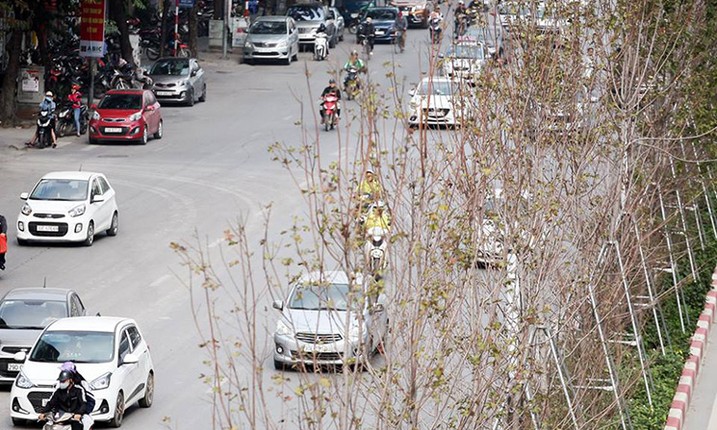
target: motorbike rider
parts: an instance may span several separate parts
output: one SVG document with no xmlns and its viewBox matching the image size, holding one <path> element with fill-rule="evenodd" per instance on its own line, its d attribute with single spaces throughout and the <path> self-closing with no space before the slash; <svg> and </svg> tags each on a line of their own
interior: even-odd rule
<svg viewBox="0 0 717 430">
<path fill-rule="evenodd" d="M 361 27 L 361 36 L 366 39 L 369 45 L 369 52 L 371 56 L 373 53 L 374 45 L 375 27 L 372 21 L 372 17 L 366 17 L 365 21 Z"/>
<path fill-rule="evenodd" d="M 61 411 L 68 412 L 73 414 L 73 418 L 70 422 L 72 430 L 83 430 L 83 425 L 81 422 L 82 416 L 92 412 L 87 408 L 86 391 L 82 386 L 74 384 L 72 372 L 63 369 L 59 374 L 57 387 L 45 406 L 41 407 L 38 420 L 47 420 L 47 414 L 57 411 Z"/>
<path fill-rule="evenodd" d="M 360 199 L 365 202 L 372 202 L 377 201 L 383 198 L 384 191 L 382 186 L 375 174 L 374 170 L 370 167 L 365 170 L 364 177 L 359 184 L 357 191 Z"/>
<path fill-rule="evenodd" d="M 335 78 L 331 78 L 327 87 L 325 87 L 321 95 L 321 116 L 323 119 L 325 114 L 324 101 L 326 96 L 330 94 L 335 95 L 337 99 L 336 106 L 336 118 L 340 119 L 341 107 L 340 103 L 341 99 L 341 90 L 337 87 Z"/>
<path fill-rule="evenodd" d="M 80 137 L 81 131 L 80 120 L 82 103 L 81 98 L 81 94 L 79 91 L 80 86 L 77 84 L 73 84 L 71 87 L 71 92 L 67 97 L 71 104 L 73 112 L 74 123 L 76 128 L 76 135 Z"/>
<path fill-rule="evenodd" d="M 46 91 L 45 97 L 39 105 L 40 112 L 47 111 L 52 117 L 50 122 L 50 126 L 52 142 L 52 147 L 56 148 L 55 120 L 54 116 L 54 112 L 56 108 L 56 105 L 53 99 L 53 93 L 50 91 Z M 27 146 L 33 146 L 37 140 L 39 134 L 36 128 L 36 132 L 30 142 L 26 143 Z"/>
<path fill-rule="evenodd" d="M 60 368 L 63 371 L 67 371 L 71 373 L 74 385 L 82 387 L 85 391 L 87 404 L 85 409 L 88 411 L 93 411 L 96 403 L 94 396 L 90 390 L 89 384 L 85 378 L 80 374 L 73 362 L 69 361 L 62 364 Z M 89 413 L 82 415 L 81 421 L 85 430 L 91 430 L 94 420 Z"/>
<path fill-rule="evenodd" d="M 458 4 L 454 12 L 454 38 L 458 38 L 465 30 L 465 24 L 467 21 L 468 16 L 467 13 L 467 9 L 463 0 L 459 0 Z"/>
<path fill-rule="evenodd" d="M 357 50 L 353 50 L 350 55 L 349 59 L 345 64 L 343 68 L 344 71 L 349 72 L 353 69 L 359 73 L 366 72 L 366 67 L 364 62 L 359 58 L 359 54 Z M 349 75 L 348 73 L 343 82 L 344 88 L 348 87 Z M 357 89 L 358 87 L 358 81 L 357 83 Z"/>
<path fill-rule="evenodd" d="M 391 219 L 385 204 L 383 201 L 379 201 L 370 208 L 368 213 L 364 222 L 364 228 L 367 233 L 373 228 L 378 228 L 382 229 L 386 232 L 388 232 L 391 225 Z"/>
<path fill-rule="evenodd" d="M 0 270 L 5 270 L 5 264 L 6 260 L 5 258 L 7 250 L 7 224 L 6 220 L 4 216 L 0 214 Z"/>
<path fill-rule="evenodd" d="M 326 47 L 326 58 L 328 58 L 329 54 L 329 38 L 326 27 L 324 23 L 321 23 L 316 32 L 317 37 L 324 37 L 327 42 Z"/>
<path fill-rule="evenodd" d="M 399 38 L 398 42 L 402 53 L 404 51 L 407 35 L 408 22 L 406 17 L 400 9 L 395 20 L 394 26 L 396 30 L 399 34 Z"/>
</svg>

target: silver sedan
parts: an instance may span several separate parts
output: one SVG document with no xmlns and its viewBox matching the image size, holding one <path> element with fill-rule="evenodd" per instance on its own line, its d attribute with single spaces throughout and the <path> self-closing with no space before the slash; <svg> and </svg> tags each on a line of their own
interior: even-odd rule
<svg viewBox="0 0 717 430">
<path fill-rule="evenodd" d="M 244 62 L 252 64 L 256 60 L 264 59 L 271 60 L 279 60 L 289 65 L 292 60 L 297 60 L 299 49 L 299 41 L 298 30 L 293 18 L 285 16 L 261 16 L 249 27 L 243 50 Z"/>
</svg>

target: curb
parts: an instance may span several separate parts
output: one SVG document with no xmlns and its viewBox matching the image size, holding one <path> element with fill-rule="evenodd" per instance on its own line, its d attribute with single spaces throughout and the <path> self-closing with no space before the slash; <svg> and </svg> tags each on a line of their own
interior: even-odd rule
<svg viewBox="0 0 717 430">
<path fill-rule="evenodd" d="M 669 410 L 666 424 L 663 430 L 682 430 L 685 418 L 700 369 L 707 341 L 707 336 L 715 320 L 715 314 L 717 314 L 717 267 L 712 276 L 711 289 L 706 296 L 704 308 L 697 321 L 697 327 L 691 339 L 690 348 L 690 354 L 685 363 Z"/>
</svg>

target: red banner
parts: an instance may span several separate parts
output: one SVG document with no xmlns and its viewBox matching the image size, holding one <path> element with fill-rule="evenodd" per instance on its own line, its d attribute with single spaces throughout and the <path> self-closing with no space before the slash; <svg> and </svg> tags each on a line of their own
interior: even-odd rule
<svg viewBox="0 0 717 430">
<path fill-rule="evenodd" d="M 105 14 L 105 0 L 81 0 L 80 25 L 80 55 L 86 57 L 102 57 L 104 54 L 104 36 Z"/>
</svg>

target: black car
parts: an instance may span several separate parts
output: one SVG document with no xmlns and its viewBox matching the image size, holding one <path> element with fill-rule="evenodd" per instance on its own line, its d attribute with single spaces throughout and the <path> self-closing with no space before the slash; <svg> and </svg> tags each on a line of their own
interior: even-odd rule
<svg viewBox="0 0 717 430">
<path fill-rule="evenodd" d="M 366 21 L 367 18 L 370 17 L 375 28 L 374 39 L 375 42 L 388 42 L 393 43 L 395 40 L 397 35 L 395 26 L 396 18 L 399 12 L 398 8 L 394 7 L 373 7 L 366 10 L 361 18 L 361 22 L 357 34 L 361 34 L 363 29 L 362 27 Z M 360 38 L 357 36 L 357 43 L 360 43 Z"/>
</svg>

